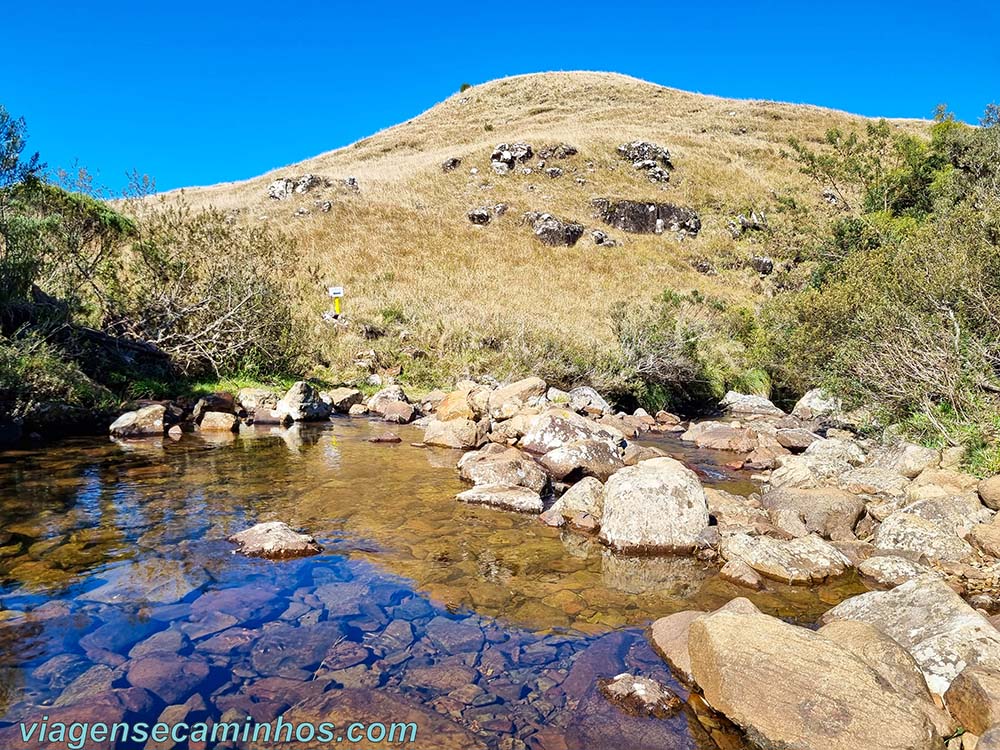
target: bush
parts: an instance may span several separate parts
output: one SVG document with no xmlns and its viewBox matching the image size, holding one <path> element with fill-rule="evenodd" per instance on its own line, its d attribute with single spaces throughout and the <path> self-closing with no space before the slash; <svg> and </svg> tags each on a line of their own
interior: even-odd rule
<svg viewBox="0 0 1000 750">
<path fill-rule="evenodd" d="M 14 405 L 16 411 L 33 402 L 53 401 L 84 408 L 104 408 L 112 405 L 113 398 L 110 392 L 87 377 L 76 364 L 66 358 L 64 353 L 39 336 L 30 335 L 15 338 L 0 337 L 0 401 Z"/>
</svg>

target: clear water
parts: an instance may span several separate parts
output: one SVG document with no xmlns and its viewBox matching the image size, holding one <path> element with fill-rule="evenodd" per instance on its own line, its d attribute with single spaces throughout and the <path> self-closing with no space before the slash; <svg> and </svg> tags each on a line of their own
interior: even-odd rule
<svg viewBox="0 0 1000 750">
<path fill-rule="evenodd" d="M 609 704 L 595 691 L 596 680 L 627 671 L 657 678 L 686 696 L 647 644 L 644 629 L 655 618 L 683 609 L 710 609 L 747 592 L 718 580 L 716 566 L 683 557 L 618 558 L 589 537 L 545 527 L 537 518 L 457 503 L 453 496 L 463 488 L 454 467 L 460 453 L 411 446 L 422 434 L 413 427 L 392 428 L 404 438 L 401 444 L 368 443 L 386 425 L 343 419 L 318 427 L 248 430 L 237 436 L 196 436 L 117 443 L 101 439 L 70 440 L 41 449 L 0 452 L 0 746 L 8 747 L 20 721 L 53 720 L 200 720 L 251 716 L 258 722 L 272 721 L 298 702 L 326 694 L 366 721 L 393 721 L 407 711 L 425 730 L 413 747 L 572 748 L 709 748 L 741 745 L 690 706 L 666 720 L 629 717 Z M 279 563 L 234 556 L 227 535 L 269 519 L 310 531 L 325 548 L 319 556 Z M 858 588 L 852 581 L 814 589 L 773 586 L 749 597 L 767 612 L 806 623 Z M 657 443 L 693 466 L 707 484 L 747 493 L 754 487 L 746 477 L 723 468 L 727 457 L 664 438 Z"/>
</svg>

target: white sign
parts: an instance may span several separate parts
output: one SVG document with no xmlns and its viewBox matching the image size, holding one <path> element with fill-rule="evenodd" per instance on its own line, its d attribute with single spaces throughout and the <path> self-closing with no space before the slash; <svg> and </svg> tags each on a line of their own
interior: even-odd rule
<svg viewBox="0 0 1000 750">
<path fill-rule="evenodd" d="M 339 286 L 332 286 L 328 288 L 328 296 L 335 298 L 344 296 L 344 291 L 343 287 Z"/>
</svg>

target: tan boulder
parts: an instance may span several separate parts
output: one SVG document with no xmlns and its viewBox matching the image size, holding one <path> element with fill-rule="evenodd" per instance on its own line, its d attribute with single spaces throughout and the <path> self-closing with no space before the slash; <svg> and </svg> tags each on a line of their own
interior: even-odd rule
<svg viewBox="0 0 1000 750">
<path fill-rule="evenodd" d="M 984 734 L 991 726 L 1000 722 L 1000 671 L 983 667 L 971 666 L 965 668 L 952 683 L 944 697 L 948 709 L 957 722 L 966 730 L 978 735 Z"/>
<path fill-rule="evenodd" d="M 238 430 L 239 420 L 234 414 L 214 411 L 208 411 L 203 414 L 199 427 L 202 431 L 213 432 L 235 432 Z"/>
<path fill-rule="evenodd" d="M 981 500 L 984 505 L 992 510 L 1000 510 L 1000 475 L 998 475 L 981 480 L 976 487 Z"/>
<path fill-rule="evenodd" d="M 468 391 L 452 391 L 443 398 L 437 405 L 435 412 L 435 417 L 441 421 L 449 421 L 453 419 L 476 420 L 476 413 L 469 401 Z"/>
<path fill-rule="evenodd" d="M 723 537 L 720 543 L 720 553 L 725 560 L 740 560 L 764 576 L 790 584 L 803 584 L 816 583 L 844 574 L 851 566 L 850 561 L 834 547 L 814 534 L 786 541 L 763 536 L 751 536 L 742 532 Z"/>
<path fill-rule="evenodd" d="M 487 403 L 488 409 L 491 414 L 502 411 L 506 405 L 512 402 L 518 407 L 527 404 L 529 398 L 543 396 L 546 392 L 547 387 L 544 381 L 536 377 L 529 377 L 498 388 L 489 395 Z"/>
<path fill-rule="evenodd" d="M 454 419 L 447 421 L 433 420 L 426 426 L 423 442 L 429 445 L 466 450 L 477 448 L 485 442 L 486 428 L 485 422 L 476 422 L 466 419 Z"/>
</svg>

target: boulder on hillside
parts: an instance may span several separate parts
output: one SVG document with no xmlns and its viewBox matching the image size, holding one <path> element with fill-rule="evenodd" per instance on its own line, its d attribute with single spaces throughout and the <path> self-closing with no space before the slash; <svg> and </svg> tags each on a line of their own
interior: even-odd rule
<svg viewBox="0 0 1000 750">
<path fill-rule="evenodd" d="M 1000 633 L 988 620 L 973 609 L 944 582 L 934 576 L 923 576 L 900 585 L 889 591 L 868 592 L 845 600 L 827 612 L 821 620 L 826 623 L 842 620 L 855 620 L 868 623 L 895 640 L 912 655 L 920 667 L 931 691 L 943 696 L 952 682 L 967 665 L 979 665 L 995 669 L 1000 667 Z"/>
<path fill-rule="evenodd" d="M 814 534 L 789 540 L 784 540 L 761 536 L 751 536 L 745 532 L 722 537 L 719 547 L 720 553 L 725 560 L 741 560 L 759 573 L 769 578 L 791 584 L 804 584 L 819 583 L 829 578 L 840 576 L 850 569 L 851 562 L 832 545 Z"/>
<path fill-rule="evenodd" d="M 620 470 L 611 476 L 605 485 L 604 503 L 600 539 L 616 551 L 650 552 L 691 551 L 697 546 L 699 537 L 708 526 L 709 518 L 705 494 L 696 474 L 679 462 L 669 458 L 656 458 Z"/>
<path fill-rule="evenodd" d="M 553 246 L 564 246 L 569 247 L 574 246 L 583 234 L 585 228 L 581 224 L 561 220 L 548 213 L 531 211 L 524 214 L 524 222 L 530 225 L 536 238 L 546 245 Z"/>
<path fill-rule="evenodd" d="M 722 611 L 696 618 L 690 625 L 689 648 L 692 674 L 707 703 L 743 729 L 754 742 L 762 747 L 836 750 L 939 750 L 942 741 L 918 699 L 887 683 L 861 659 L 837 643 L 806 628 L 794 626 L 767 615 Z"/>
<path fill-rule="evenodd" d="M 332 407 L 322 399 L 316 389 L 306 381 L 298 381 L 290 388 L 278 403 L 275 410 L 280 416 L 285 416 L 293 421 L 320 421 L 328 418 Z"/>
<path fill-rule="evenodd" d="M 669 151 L 665 148 L 654 143 L 643 141 L 635 141 L 619 145 L 616 152 L 624 159 L 633 163 L 645 161 L 654 161 L 669 169 L 673 168 Z"/>
<path fill-rule="evenodd" d="M 127 438 L 163 435 L 164 429 L 166 408 L 158 403 L 124 413 L 111 424 L 109 430 L 112 437 Z"/>
<path fill-rule="evenodd" d="M 700 218 L 694 210 L 667 203 L 660 203 L 623 200 L 613 202 L 607 199 L 600 199 L 593 202 L 603 221 L 609 225 L 629 233 L 658 234 L 668 231 L 681 235 L 696 236 L 701 228 Z"/>
<path fill-rule="evenodd" d="M 423 442 L 428 445 L 458 449 L 469 450 L 477 448 L 485 442 L 487 425 L 485 420 L 478 422 L 462 418 L 458 418 L 445 421 L 434 419 L 428 424 L 425 430 Z"/>
<path fill-rule="evenodd" d="M 498 175 L 505 175 L 512 171 L 518 163 L 523 163 L 532 158 L 534 152 L 530 144 L 519 142 L 498 144 L 491 155 L 491 166 Z"/>
<path fill-rule="evenodd" d="M 471 210 L 468 212 L 467 217 L 472 224 L 483 226 L 489 224 L 492 219 L 492 210 L 488 207 L 480 207 Z"/>
<path fill-rule="evenodd" d="M 601 440 L 617 447 L 626 440 L 621 432 L 610 426 L 599 424 L 566 409 L 550 408 L 539 414 L 521 439 L 520 445 L 523 449 L 532 453 L 543 454 L 573 442 L 584 440 Z"/>
<path fill-rule="evenodd" d="M 462 159 L 458 157 L 450 157 L 443 162 L 441 166 L 442 172 L 446 173 L 456 170 L 462 163 Z"/>
<path fill-rule="evenodd" d="M 589 476 L 604 481 L 625 465 L 622 457 L 617 448 L 605 440 L 581 440 L 565 444 L 545 454 L 541 459 L 541 463 L 553 477 L 560 480 L 573 476 Z"/>
<path fill-rule="evenodd" d="M 248 556 L 275 559 L 281 559 L 318 554 L 322 549 L 311 536 L 298 533 L 282 522 L 257 523 L 252 527 L 229 537 L 228 540 L 238 545 L 240 552 Z"/>
</svg>

